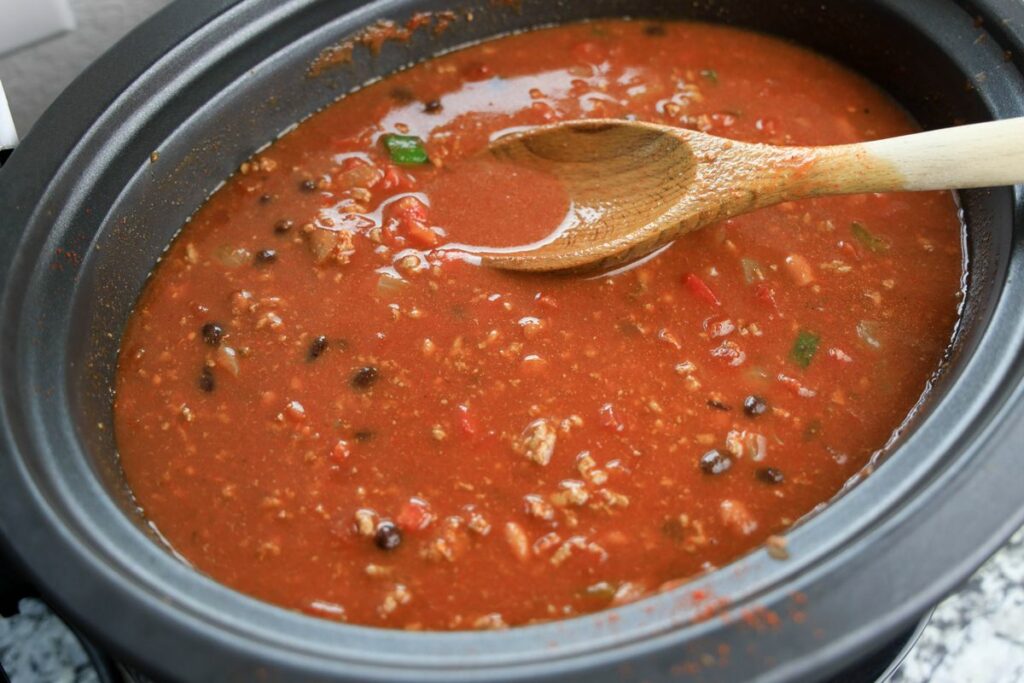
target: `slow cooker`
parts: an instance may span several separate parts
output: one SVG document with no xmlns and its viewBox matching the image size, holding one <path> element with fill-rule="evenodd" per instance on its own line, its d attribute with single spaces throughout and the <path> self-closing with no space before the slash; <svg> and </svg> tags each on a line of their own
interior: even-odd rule
<svg viewBox="0 0 1024 683">
<path fill-rule="evenodd" d="M 612 16 L 679 18 L 726 23 L 790 38 L 862 72 L 889 92 L 927 128 L 1024 115 L 1024 5 L 1015 0 L 513 0 L 179 0 L 134 31 L 83 73 L 50 108 L 0 171 L 0 341 L 0 538 L 47 598 L 115 657 L 162 681 L 659 681 L 819 681 L 905 630 L 1024 523 L 1024 472 L 1017 461 L 1024 437 L 1024 187 L 964 191 L 959 196 L 967 229 L 968 291 L 957 336 L 927 398 L 885 456 L 829 503 L 788 531 L 789 560 L 779 561 L 760 550 L 665 593 L 608 612 L 500 632 L 416 633 L 328 623 L 256 601 L 205 578 L 171 553 L 138 511 L 120 473 L 111 430 L 112 381 L 121 330 L 153 264 L 187 218 L 242 161 L 289 126 L 366 81 L 463 44 L 546 24 Z M 387 42 L 378 53 L 357 48 L 350 63 L 310 70 L 318 55 L 376 21 L 403 23 L 417 12 L 451 12 L 454 19 L 444 33 L 417 32 L 406 42 Z"/>
</svg>

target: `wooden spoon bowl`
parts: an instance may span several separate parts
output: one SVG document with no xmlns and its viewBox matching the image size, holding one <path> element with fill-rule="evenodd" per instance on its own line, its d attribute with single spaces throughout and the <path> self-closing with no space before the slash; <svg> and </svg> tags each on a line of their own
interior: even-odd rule
<svg viewBox="0 0 1024 683">
<path fill-rule="evenodd" d="M 554 235 L 532 247 L 481 254 L 485 264 L 498 268 L 526 271 L 582 271 L 612 267 L 641 257 L 682 235 L 720 220 L 778 203 L 817 196 L 903 190 L 931 190 L 1011 184 L 1024 181 L 1024 119 L 1012 119 L 858 144 L 824 147 L 786 147 L 739 142 L 683 129 L 635 121 L 599 119 L 564 122 L 499 137 L 488 150 L 497 161 L 530 167 L 559 179 L 570 196 L 570 215 Z"/>
</svg>

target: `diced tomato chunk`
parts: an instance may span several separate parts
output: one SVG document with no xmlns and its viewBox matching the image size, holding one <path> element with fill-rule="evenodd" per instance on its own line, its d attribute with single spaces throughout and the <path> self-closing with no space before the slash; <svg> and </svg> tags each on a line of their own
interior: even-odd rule
<svg viewBox="0 0 1024 683">
<path fill-rule="evenodd" d="M 439 245 L 439 236 L 424 223 L 417 220 L 409 220 L 406 225 L 406 231 L 410 239 L 419 246 L 426 247 L 433 247 Z"/>
<path fill-rule="evenodd" d="M 401 529 L 407 531 L 421 530 L 427 527 L 433 519 L 433 515 L 430 511 L 427 503 L 421 499 L 417 498 L 412 498 L 403 504 L 396 518 L 396 522 Z"/>
<path fill-rule="evenodd" d="M 332 460 L 338 463 L 344 462 L 350 456 L 350 449 L 347 441 L 339 439 L 332 448 L 330 456 Z"/>
<path fill-rule="evenodd" d="M 400 190 L 408 190 L 412 188 L 414 183 L 411 177 L 393 164 L 387 164 L 384 168 L 384 175 L 380 185 L 384 191 L 399 189 Z"/>
<path fill-rule="evenodd" d="M 428 223 L 427 205 L 415 197 L 406 196 L 393 203 L 389 208 L 389 213 L 399 223 L 399 232 L 406 237 L 416 245 L 422 247 L 433 247 L 438 245 L 440 240 L 438 234 L 431 229 Z"/>
<path fill-rule="evenodd" d="M 403 220 L 416 220 L 422 222 L 426 222 L 427 218 L 427 208 L 425 204 L 414 196 L 407 196 L 401 198 L 392 205 L 392 211 L 396 218 Z"/>
<path fill-rule="evenodd" d="M 396 188 L 400 182 L 400 178 L 398 170 L 394 165 L 388 165 L 385 170 L 385 174 L 382 183 L 382 189 L 389 190 Z"/>
<path fill-rule="evenodd" d="M 754 286 L 754 294 L 756 299 L 767 307 L 773 312 L 778 313 L 778 308 L 775 296 L 775 289 L 770 283 L 762 282 Z"/>
<path fill-rule="evenodd" d="M 303 405 L 298 401 L 292 400 L 287 403 L 283 412 L 284 417 L 290 422 L 297 424 L 305 422 L 307 418 L 307 414 Z M 234 360 L 234 356 L 230 356 L 231 362 L 238 363 Z M 223 347 L 218 350 L 223 352 Z"/>
<path fill-rule="evenodd" d="M 709 305 L 717 307 L 721 306 L 721 302 L 716 295 L 706 283 L 697 274 L 689 273 L 684 278 L 684 283 L 689 290 L 699 299 Z"/>
</svg>

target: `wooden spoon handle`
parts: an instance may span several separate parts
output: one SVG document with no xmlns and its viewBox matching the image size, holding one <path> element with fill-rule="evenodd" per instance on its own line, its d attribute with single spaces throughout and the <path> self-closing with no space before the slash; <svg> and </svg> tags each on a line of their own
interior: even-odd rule
<svg viewBox="0 0 1024 683">
<path fill-rule="evenodd" d="M 835 194 L 913 190 L 937 190 L 1011 185 L 1024 182 L 1024 117 L 943 129 L 864 143 L 819 149 L 817 177 L 825 181 L 819 191 L 811 194 Z"/>
<path fill-rule="evenodd" d="M 956 127 L 866 143 L 862 145 L 868 153 L 891 164 L 905 180 L 903 190 L 934 190 L 1011 185 L 1024 182 L 1024 117 L 1010 119 Z"/>
</svg>

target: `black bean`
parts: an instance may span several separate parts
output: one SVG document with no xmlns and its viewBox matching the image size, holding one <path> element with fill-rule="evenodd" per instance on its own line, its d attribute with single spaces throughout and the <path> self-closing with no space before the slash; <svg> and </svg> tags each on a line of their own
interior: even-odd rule
<svg viewBox="0 0 1024 683">
<path fill-rule="evenodd" d="M 707 402 L 708 407 L 716 410 L 725 411 L 729 411 L 731 407 L 717 400 L 713 399 L 709 399 Z"/>
<path fill-rule="evenodd" d="M 353 438 L 358 442 L 364 443 L 370 441 L 374 438 L 374 431 L 367 429 L 362 429 L 354 433 Z"/>
<path fill-rule="evenodd" d="M 364 390 L 370 388 L 377 380 L 379 376 L 379 372 L 377 368 L 373 366 L 365 366 L 355 371 L 350 379 L 350 383 L 353 388 L 359 390 Z"/>
<path fill-rule="evenodd" d="M 424 112 L 430 114 L 438 113 L 442 111 L 443 107 L 440 100 L 435 99 L 425 102 L 423 109 Z"/>
<path fill-rule="evenodd" d="M 312 179 L 307 179 L 302 181 L 299 185 L 299 190 L 306 192 L 314 192 L 317 188 L 316 182 Z"/>
<path fill-rule="evenodd" d="M 768 408 L 767 402 L 761 397 L 754 395 L 749 395 L 744 400 L 743 407 L 744 413 L 751 417 L 755 417 L 764 414 Z"/>
<path fill-rule="evenodd" d="M 384 521 L 378 524 L 374 538 L 376 545 L 383 550 L 392 550 L 396 548 L 401 544 L 402 538 L 401 532 L 396 525 L 388 521 Z"/>
<path fill-rule="evenodd" d="M 666 29 L 663 25 L 657 24 L 652 24 L 645 26 L 643 30 L 646 35 L 651 36 L 662 36 L 666 35 Z"/>
<path fill-rule="evenodd" d="M 198 385 L 201 390 L 208 393 L 213 391 L 215 387 L 215 380 L 211 369 L 207 367 L 203 367 L 198 380 Z"/>
<path fill-rule="evenodd" d="M 308 358 L 310 361 L 314 360 L 323 354 L 327 349 L 329 345 L 329 341 L 327 337 L 323 335 L 319 335 L 311 341 L 308 351 Z"/>
<path fill-rule="evenodd" d="M 265 193 L 259 196 L 259 202 L 262 204 L 267 204 L 273 200 L 273 196 L 269 193 Z"/>
<path fill-rule="evenodd" d="M 223 338 L 224 332 L 222 327 L 218 324 L 214 322 L 210 322 L 203 325 L 201 332 L 205 343 L 211 346 L 215 347 L 219 346 Z"/>
<path fill-rule="evenodd" d="M 775 485 L 783 483 L 784 479 L 784 475 L 779 469 L 771 467 L 766 467 L 764 468 L 759 468 L 755 473 L 757 479 L 765 483 Z"/>
<path fill-rule="evenodd" d="M 264 249 L 257 252 L 255 255 L 254 261 L 256 265 L 265 265 L 273 263 L 277 260 L 277 252 L 272 249 Z"/>
<path fill-rule="evenodd" d="M 717 475 L 726 472 L 732 466 L 732 459 L 726 454 L 716 449 L 712 449 L 701 456 L 699 463 L 701 470 L 706 474 Z"/>
<path fill-rule="evenodd" d="M 274 227 L 274 232 L 278 234 L 284 234 L 290 232 L 294 225 L 293 221 L 286 219 L 282 219 L 277 222 Z"/>
</svg>

